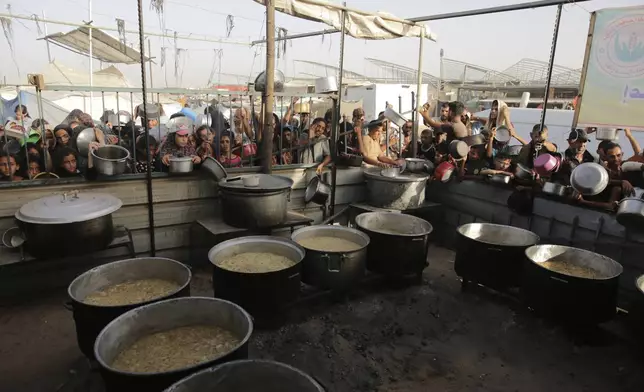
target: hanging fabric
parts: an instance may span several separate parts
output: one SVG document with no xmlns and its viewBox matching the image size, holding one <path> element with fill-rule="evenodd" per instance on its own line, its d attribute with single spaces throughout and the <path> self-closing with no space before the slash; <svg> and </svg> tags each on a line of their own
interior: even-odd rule
<svg viewBox="0 0 644 392">
<path fill-rule="evenodd" d="M 32 17 L 36 24 L 38 35 L 41 36 L 43 35 L 43 29 L 41 28 L 39 16 L 35 14 L 32 14 Z"/>
<path fill-rule="evenodd" d="M 226 18 L 226 37 L 229 38 L 234 27 L 235 27 L 234 20 L 234 16 L 229 14 Z"/>
<path fill-rule="evenodd" d="M 160 58 L 161 56 L 160 63 L 160 67 L 164 67 L 166 60 L 166 49 L 165 47 L 161 47 L 161 53 Z"/>
<path fill-rule="evenodd" d="M 119 38 L 119 40 L 121 44 L 121 50 L 124 52 L 127 44 L 125 32 L 125 21 L 122 19 L 116 18 L 117 23 L 117 27 Z"/>
</svg>

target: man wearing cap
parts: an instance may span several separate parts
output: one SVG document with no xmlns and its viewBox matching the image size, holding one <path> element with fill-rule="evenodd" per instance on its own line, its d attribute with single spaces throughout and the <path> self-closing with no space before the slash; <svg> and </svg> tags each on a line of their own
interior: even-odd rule
<svg viewBox="0 0 644 392">
<path fill-rule="evenodd" d="M 359 142 L 360 153 L 362 154 L 364 163 L 376 166 L 385 167 L 388 165 L 399 165 L 396 161 L 388 157 L 385 152 L 382 151 L 380 142 L 383 128 L 383 122 L 380 120 L 372 120 L 367 126 L 368 130 L 368 134 L 363 136 L 361 134 L 362 132 L 360 127 L 355 128 L 354 131 Z"/>
<path fill-rule="evenodd" d="M 587 150 L 588 137 L 585 131 L 581 129 L 573 129 L 570 133 L 568 137 L 569 148 L 565 150 L 564 155 L 566 161 L 570 162 L 571 166 L 576 166 L 583 163 L 594 162 L 596 161 L 595 157 Z"/>
<path fill-rule="evenodd" d="M 191 157 L 194 164 L 198 164 L 202 162 L 196 152 L 195 146 L 191 143 L 189 143 L 190 130 L 187 126 L 182 124 L 178 128 L 175 133 L 171 133 L 169 138 L 164 144 L 160 155 L 162 158 L 162 162 L 165 166 L 169 166 L 171 157 Z"/>
</svg>

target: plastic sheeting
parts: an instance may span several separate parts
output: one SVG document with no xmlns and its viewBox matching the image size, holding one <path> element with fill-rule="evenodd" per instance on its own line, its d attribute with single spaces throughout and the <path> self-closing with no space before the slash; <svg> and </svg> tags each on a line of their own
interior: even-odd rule
<svg viewBox="0 0 644 392">
<path fill-rule="evenodd" d="M 424 38 L 436 41 L 436 37 L 426 25 L 407 22 L 390 14 L 382 12 L 373 13 L 351 10 L 346 12 L 346 34 L 355 38 L 374 40 L 399 38 L 404 37 L 420 37 L 424 29 Z M 296 17 L 326 24 L 341 31 L 342 25 L 342 17 L 343 11 L 341 6 L 320 0 L 274 0 L 276 10 Z M 254 0 L 255 2 L 265 5 L 265 0 Z"/>
<path fill-rule="evenodd" d="M 103 62 L 110 63 L 135 64 L 140 62 L 140 53 L 136 50 L 123 44 L 117 39 L 109 35 L 98 29 L 92 28 L 92 57 Z M 56 45 L 60 46 L 73 52 L 89 56 L 89 27 L 80 27 L 67 33 L 58 33 L 49 35 L 43 38 Z M 149 61 L 145 57 L 143 61 Z"/>
</svg>

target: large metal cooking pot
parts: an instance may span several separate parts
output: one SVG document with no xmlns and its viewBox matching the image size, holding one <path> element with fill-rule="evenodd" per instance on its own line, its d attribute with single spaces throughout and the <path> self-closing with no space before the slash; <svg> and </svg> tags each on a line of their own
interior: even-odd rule
<svg viewBox="0 0 644 392">
<path fill-rule="evenodd" d="M 135 391 L 140 392 L 159 392 L 198 370 L 234 360 L 248 358 L 248 343 L 253 331 L 253 323 L 247 312 L 236 304 L 219 299 L 200 297 L 187 297 L 170 299 L 136 308 L 116 318 L 103 329 L 97 338 L 94 348 L 95 357 L 99 363 L 107 392 Z M 223 328 L 238 336 L 240 341 L 232 350 L 214 359 L 186 368 L 160 373 L 134 373 L 122 371 L 112 368 L 111 365 L 121 350 L 140 339 L 155 333 L 192 325 L 211 325 Z"/>
<path fill-rule="evenodd" d="M 624 268 L 616 261 L 600 254 L 581 249 L 556 245 L 538 245 L 529 248 L 525 251 L 528 261 L 524 268 L 521 291 L 526 304 L 536 312 L 572 323 L 583 324 L 592 324 L 604 322 L 613 318 L 616 313 L 619 280 Z M 547 261 L 564 262 L 579 266 L 590 267 L 597 271 L 599 275 L 595 278 L 576 276 L 554 271 L 543 265 Z"/>
<path fill-rule="evenodd" d="M 420 218 L 405 214 L 385 212 L 370 212 L 361 214 L 356 217 L 356 226 L 370 237 L 370 241 L 367 250 L 367 269 L 374 272 L 391 276 L 402 276 L 414 274 L 420 275 L 428 264 L 427 257 L 429 242 L 429 235 L 433 229 L 430 223 Z"/>
<path fill-rule="evenodd" d="M 424 203 L 425 199 L 425 191 L 427 180 L 430 175 L 414 174 L 401 174 L 394 178 L 390 178 L 382 176 L 377 171 L 365 170 L 364 174 L 366 179 L 367 189 L 367 203 L 375 207 L 404 210 L 418 207 Z"/>
<path fill-rule="evenodd" d="M 338 90 L 338 82 L 335 76 L 328 76 L 324 77 L 318 78 L 315 81 L 315 94 L 323 94 L 337 92 Z"/>
<path fill-rule="evenodd" d="M 525 249 L 538 243 L 540 239 L 538 235 L 530 231 L 510 226 L 485 223 L 472 223 L 459 226 L 457 230 L 456 251 L 454 268 L 457 275 L 463 279 L 464 285 L 471 281 L 483 284 L 491 288 L 500 289 L 519 286 L 521 277 Z"/>
<path fill-rule="evenodd" d="M 121 200 L 109 194 L 72 191 L 36 199 L 24 205 L 15 213 L 15 219 L 23 234 L 26 251 L 34 257 L 42 259 L 82 254 L 104 249 L 110 244 L 114 237 L 112 214 L 122 206 Z"/>
<path fill-rule="evenodd" d="M 130 155 L 129 151 L 125 148 L 117 145 L 107 145 L 91 151 L 94 166 L 98 173 L 108 176 L 119 175 L 125 173 Z"/>
<path fill-rule="evenodd" d="M 275 69 L 274 74 L 274 92 L 281 92 L 284 90 L 285 78 L 284 74 L 279 70 Z M 263 70 L 256 78 L 254 82 L 254 87 L 255 91 L 262 92 L 266 92 L 266 74 Z"/>
<path fill-rule="evenodd" d="M 348 290 L 364 276 L 367 253 L 367 247 L 370 241 L 369 236 L 362 232 L 348 227 L 320 225 L 301 228 L 292 233 L 291 239 L 299 244 L 302 240 L 314 237 L 331 237 L 343 239 L 356 243 L 359 247 L 355 250 L 347 252 L 339 252 L 331 250 L 323 251 L 312 249 L 300 244 L 306 249 L 306 254 L 302 264 L 302 282 L 324 289 L 330 289 L 338 291 Z"/>
<path fill-rule="evenodd" d="M 573 169 L 570 179 L 571 186 L 582 195 L 587 196 L 591 196 L 598 195 L 606 189 L 610 180 L 607 170 L 600 164 L 592 162 L 583 163 Z"/>
<path fill-rule="evenodd" d="M 230 181 L 222 180 L 218 184 L 222 199 L 222 216 L 225 223 L 235 227 L 250 228 L 265 228 L 279 225 L 285 222 L 287 218 L 287 209 L 293 180 L 289 178 L 275 175 L 261 174 L 253 174 L 258 177 L 259 182 L 257 186 L 249 187 L 244 185 L 244 181 Z M 241 176 L 242 180 L 246 176 Z"/>
<path fill-rule="evenodd" d="M 325 392 L 324 388 L 309 375 L 289 365 L 273 361 L 253 359 L 228 362 L 209 369 L 203 370 L 177 382 L 163 392 L 203 392 L 207 391 L 228 392 L 251 391 L 274 392 Z"/>
<path fill-rule="evenodd" d="M 299 296 L 301 277 L 301 263 L 305 255 L 305 250 L 295 242 L 280 237 L 262 236 L 248 236 L 225 241 L 212 248 L 208 254 L 209 261 L 213 266 L 213 285 L 215 297 L 229 300 L 240 305 L 255 317 L 267 323 L 280 317 L 283 310 Z M 221 268 L 217 265 L 224 260 L 235 255 L 246 252 L 279 254 L 294 261 L 294 265 L 286 269 L 263 273 L 244 273 Z"/>
<path fill-rule="evenodd" d="M 181 174 L 188 173 L 192 172 L 194 166 L 193 164 L 192 157 L 169 157 L 169 172 L 175 174 Z"/>
<path fill-rule="evenodd" d="M 153 302 L 157 302 L 165 299 L 190 295 L 190 283 L 192 275 L 190 269 L 181 263 L 167 258 L 151 257 L 145 257 L 118 261 L 106 264 L 92 269 L 80 275 L 72 281 L 68 288 L 68 293 L 75 323 L 78 346 L 83 354 L 89 358 L 94 358 L 94 343 L 101 330 L 111 321 L 122 314 L 130 310 Z M 173 282 L 179 285 L 178 289 L 164 296 L 148 301 L 134 304 L 118 306 L 103 306 L 86 304 L 82 301 L 90 294 L 103 288 L 128 281 L 142 279 L 160 279 Z"/>
</svg>

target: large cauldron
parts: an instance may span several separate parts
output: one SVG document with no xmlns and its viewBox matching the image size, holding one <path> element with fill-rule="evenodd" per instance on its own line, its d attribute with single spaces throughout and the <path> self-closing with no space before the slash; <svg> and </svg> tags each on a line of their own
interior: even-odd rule
<svg viewBox="0 0 644 392">
<path fill-rule="evenodd" d="M 420 218 L 401 213 L 381 212 L 370 212 L 361 214 L 356 217 L 356 223 L 359 229 L 366 233 L 370 239 L 367 249 L 367 269 L 373 272 L 395 277 L 415 274 L 420 275 L 428 264 L 427 257 L 429 242 L 429 235 L 433 229 L 430 223 Z"/>
<path fill-rule="evenodd" d="M 604 322 L 613 318 L 616 313 L 619 279 L 623 271 L 623 267 L 618 262 L 605 256 L 585 250 L 571 247 L 555 245 L 537 245 L 526 249 L 525 254 L 528 260 L 524 268 L 521 292 L 527 305 L 540 314 L 575 324 L 594 324 Z M 563 262 L 592 268 L 600 274 L 595 278 L 575 276 L 554 271 L 545 267 L 542 263 L 546 261 Z"/>
<path fill-rule="evenodd" d="M 101 367 L 101 374 L 105 382 L 107 392 L 135 391 L 140 392 L 159 392 L 185 377 L 199 370 L 218 364 L 238 359 L 246 359 L 248 355 L 248 343 L 253 330 L 253 324 L 249 315 L 240 307 L 230 302 L 218 299 L 201 297 L 188 297 L 171 299 L 147 305 L 130 311 L 120 316 L 108 324 L 98 336 L 94 348 L 95 356 Z M 151 334 L 191 325 L 212 325 L 228 329 L 242 340 L 233 350 L 214 359 L 190 367 L 162 373 L 132 373 L 116 370 L 110 366 L 116 357 L 124 348 L 142 338 Z"/>
<path fill-rule="evenodd" d="M 524 251 L 529 247 L 538 243 L 540 239 L 536 234 L 530 231 L 510 226 L 484 223 L 471 223 L 460 226 L 457 230 L 456 255 L 454 268 L 457 275 L 462 278 L 464 284 L 471 281 L 483 284 L 489 287 L 502 290 L 511 287 L 516 287 L 520 285 L 522 268 L 525 257 Z"/>
<path fill-rule="evenodd" d="M 380 170 L 368 170 L 364 172 L 366 180 L 367 190 L 367 203 L 375 207 L 395 209 L 403 210 L 418 207 L 424 203 L 425 199 L 425 191 L 427 180 L 430 176 L 426 174 L 401 174 L 394 177 L 387 177 L 380 174 Z"/>
<path fill-rule="evenodd" d="M 359 245 L 358 249 L 348 252 L 321 251 L 311 249 L 302 245 L 307 251 L 303 262 L 302 273 L 302 282 L 324 289 L 331 289 L 337 291 L 343 291 L 349 289 L 364 276 L 367 253 L 367 247 L 370 241 L 369 236 L 362 232 L 351 228 L 340 226 L 321 225 L 301 228 L 292 234 L 291 239 L 296 242 L 313 237 L 331 237 L 349 240 Z"/>
<path fill-rule="evenodd" d="M 209 259 L 213 266 L 213 285 L 215 297 L 225 299 L 240 305 L 256 318 L 260 324 L 268 324 L 279 317 L 282 311 L 299 296 L 301 280 L 301 263 L 305 255 L 305 251 L 302 247 L 290 240 L 278 237 L 264 236 L 248 236 L 222 242 L 211 249 L 208 255 Z M 260 253 L 264 252 L 282 255 L 294 261 L 294 265 L 288 268 L 276 271 L 263 273 L 246 273 L 228 270 L 217 266 L 220 262 L 235 255 L 247 252 Z"/>
<path fill-rule="evenodd" d="M 114 236 L 112 213 L 118 210 L 122 204 L 121 200 L 109 194 L 72 191 L 57 195 L 53 195 L 34 200 L 22 206 L 15 214 L 15 219 L 25 238 L 25 248 L 28 253 L 37 258 L 42 259 L 82 254 L 104 249 L 110 244 Z"/>
<path fill-rule="evenodd" d="M 227 392 L 250 391 L 275 392 L 324 392 L 324 388 L 310 376 L 291 366 L 278 362 L 263 360 L 240 360 L 223 364 L 194 374 L 174 384 L 164 392 L 195 392 L 210 391 Z"/>
<path fill-rule="evenodd" d="M 222 206 L 222 215 L 224 222 L 234 227 L 251 228 L 263 228 L 276 226 L 285 222 L 287 218 L 287 207 L 293 182 L 291 179 L 285 177 L 265 174 L 254 174 L 235 179 L 224 179 L 218 183 L 221 194 Z M 257 176 L 259 181 L 258 186 L 245 186 L 244 177 Z"/>
<path fill-rule="evenodd" d="M 189 268 L 179 262 L 165 258 L 148 257 L 131 259 L 114 262 L 91 269 L 74 279 L 68 288 L 68 294 L 71 300 L 71 307 L 75 323 L 78 345 L 82 353 L 92 359 L 94 355 L 94 343 L 101 330 L 111 321 L 125 312 L 140 306 L 170 298 L 190 295 L 190 283 L 192 274 Z M 174 282 L 180 286 L 176 291 L 165 296 L 156 298 L 151 301 L 121 306 L 102 306 L 86 304 L 83 301 L 86 296 L 104 287 L 137 279 L 161 279 Z"/>
</svg>

